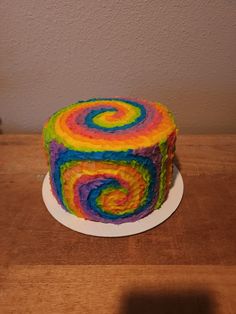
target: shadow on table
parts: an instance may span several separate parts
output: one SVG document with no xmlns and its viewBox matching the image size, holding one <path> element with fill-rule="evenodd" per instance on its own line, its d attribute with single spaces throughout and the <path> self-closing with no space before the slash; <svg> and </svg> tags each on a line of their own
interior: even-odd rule
<svg viewBox="0 0 236 314">
<path fill-rule="evenodd" d="M 3 134 L 2 124 L 2 120 L 0 116 L 0 134 Z"/>
<path fill-rule="evenodd" d="M 211 294 L 207 291 L 191 290 L 183 290 L 179 291 L 172 291 L 164 292 L 158 291 L 157 293 L 139 292 L 132 292 L 124 297 L 122 304 L 122 310 L 119 314 L 216 314 L 215 309 L 215 303 L 214 299 Z"/>
<path fill-rule="evenodd" d="M 179 158 L 177 154 L 175 154 L 174 159 L 174 163 L 177 167 L 180 172 L 181 170 L 181 164 Z"/>
<path fill-rule="evenodd" d="M 181 170 L 181 165 L 179 159 L 177 155 L 175 155 L 174 160 L 174 165 L 177 167 L 180 172 Z M 173 177 L 172 181 L 171 186 L 174 186 L 175 181 L 177 176 L 177 172 L 175 169 L 173 172 Z"/>
</svg>

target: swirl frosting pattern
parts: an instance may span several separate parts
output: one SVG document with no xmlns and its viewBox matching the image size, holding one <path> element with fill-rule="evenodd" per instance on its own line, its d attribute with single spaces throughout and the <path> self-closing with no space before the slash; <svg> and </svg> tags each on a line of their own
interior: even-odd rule
<svg viewBox="0 0 236 314">
<path fill-rule="evenodd" d="M 91 99 L 87 101 L 80 101 L 56 112 L 45 125 L 43 132 L 45 147 L 48 157 L 52 190 L 55 196 L 64 209 L 79 217 L 95 221 L 120 223 L 137 220 L 145 216 L 155 209 L 160 207 L 168 195 L 172 176 L 172 162 L 175 148 L 176 128 L 172 115 L 165 106 L 150 102 L 119 98 L 107 98 L 103 99 Z"/>
</svg>

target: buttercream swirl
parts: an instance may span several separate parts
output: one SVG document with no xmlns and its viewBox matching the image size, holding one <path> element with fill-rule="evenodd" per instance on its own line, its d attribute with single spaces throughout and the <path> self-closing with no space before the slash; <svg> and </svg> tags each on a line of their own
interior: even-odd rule
<svg viewBox="0 0 236 314">
<path fill-rule="evenodd" d="M 170 185 L 172 172 L 172 161 L 174 154 L 176 127 L 172 115 L 165 106 L 158 103 L 120 98 L 104 98 L 102 99 L 91 99 L 87 101 L 80 101 L 56 112 L 46 123 L 43 131 L 45 146 L 49 160 L 51 184 L 54 195 L 65 210 L 79 217 L 96 221 L 119 223 L 137 220 L 145 216 L 153 210 L 161 205 L 167 196 Z"/>
</svg>

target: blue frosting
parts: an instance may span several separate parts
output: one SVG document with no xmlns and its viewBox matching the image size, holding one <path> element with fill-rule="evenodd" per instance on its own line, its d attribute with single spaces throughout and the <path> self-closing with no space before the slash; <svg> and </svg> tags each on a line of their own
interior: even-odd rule
<svg viewBox="0 0 236 314">
<path fill-rule="evenodd" d="M 114 112 L 118 111 L 116 109 L 112 107 L 108 107 L 97 109 L 91 110 L 91 112 L 87 115 L 85 119 L 85 123 L 89 128 L 93 128 L 108 132 L 113 132 L 119 130 L 123 130 L 128 129 L 141 122 L 145 120 L 146 116 L 146 111 L 144 107 L 140 104 L 136 102 L 133 101 L 120 98 L 116 98 L 116 100 L 121 101 L 122 101 L 140 109 L 140 114 L 135 120 L 128 124 L 126 124 L 122 126 L 118 126 L 109 128 L 100 126 L 94 123 L 93 121 L 94 117 L 95 117 L 99 114 L 110 111 L 110 112 Z M 115 99 L 109 98 L 97 99 L 93 98 L 85 102 L 91 102 L 98 100 L 102 102 L 103 101 L 111 101 Z M 79 101 L 78 104 L 83 102 L 85 101 Z"/>
<path fill-rule="evenodd" d="M 96 200 L 100 195 L 103 190 L 110 187 L 115 188 L 120 188 L 121 186 L 115 179 L 111 178 L 112 179 L 106 179 L 101 182 L 100 187 L 99 185 L 96 189 L 92 189 L 89 194 L 88 199 L 88 203 L 91 210 L 96 213 L 95 214 L 99 213 L 102 217 L 110 219 L 114 219 L 118 217 L 117 216 L 113 214 L 110 214 L 101 209 L 99 205 L 98 207 Z M 119 215 L 120 218 L 125 217 L 124 215 Z"/>
</svg>

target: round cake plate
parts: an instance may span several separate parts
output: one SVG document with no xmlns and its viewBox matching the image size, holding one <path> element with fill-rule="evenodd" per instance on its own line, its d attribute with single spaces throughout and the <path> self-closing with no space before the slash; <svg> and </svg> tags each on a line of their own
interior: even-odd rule
<svg viewBox="0 0 236 314">
<path fill-rule="evenodd" d="M 49 174 L 48 172 L 44 179 L 42 189 L 42 194 L 44 202 L 50 214 L 58 221 L 65 226 L 75 231 L 89 235 L 103 237 L 119 237 L 128 236 L 144 232 L 155 227 L 163 222 L 173 214 L 177 208 L 183 196 L 184 186 L 181 174 L 175 165 L 173 171 L 174 182 L 167 199 L 163 204 L 160 209 L 155 210 L 147 216 L 135 222 L 128 222 L 120 224 L 105 223 L 86 220 L 75 216 L 65 211 L 58 203 L 52 193 L 49 178 Z"/>
</svg>

